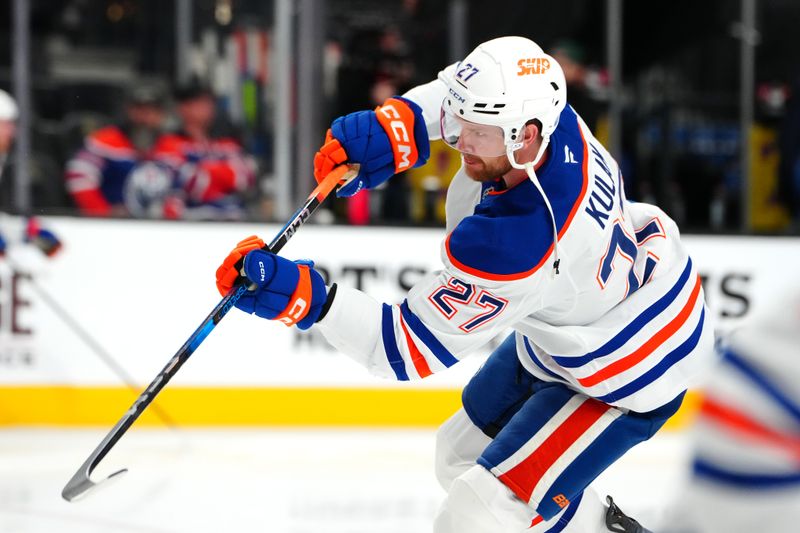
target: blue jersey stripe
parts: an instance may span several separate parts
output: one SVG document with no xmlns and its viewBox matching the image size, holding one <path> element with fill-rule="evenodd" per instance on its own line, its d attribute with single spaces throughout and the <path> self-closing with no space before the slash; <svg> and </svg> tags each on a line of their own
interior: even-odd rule
<svg viewBox="0 0 800 533">
<path fill-rule="evenodd" d="M 614 337 L 598 349 L 585 355 L 575 357 L 565 356 L 553 356 L 554 360 L 561 366 L 565 368 L 578 368 L 598 358 L 606 356 L 623 346 L 626 342 L 657 316 L 663 312 L 669 305 L 673 303 L 678 295 L 688 282 L 692 269 L 692 262 L 690 258 L 685 268 L 675 285 L 663 296 L 632 321 Z"/>
<path fill-rule="evenodd" d="M 583 494 L 581 493 L 571 501 L 563 515 L 558 519 L 556 524 L 544 533 L 558 533 L 564 530 L 575 514 L 580 504 Z"/>
<path fill-rule="evenodd" d="M 773 383 L 761 372 L 748 363 L 737 354 L 728 348 L 723 355 L 724 362 L 732 366 L 745 376 L 760 388 L 767 396 L 773 400 L 800 423 L 800 407 L 781 391 L 781 389 Z"/>
<path fill-rule="evenodd" d="M 416 315 L 409 309 L 407 300 L 404 300 L 400 307 L 401 312 L 404 320 L 414 333 L 431 351 L 438 360 L 448 368 L 459 362 L 441 343 Z"/>
<path fill-rule="evenodd" d="M 704 325 L 704 317 L 705 309 L 704 307 L 697 325 L 691 335 L 680 345 L 668 354 L 652 368 L 636 379 L 614 391 L 602 396 L 596 398 L 599 400 L 608 403 L 612 403 L 629 396 L 649 385 L 669 370 L 672 366 L 680 361 L 695 349 L 698 343 L 702 333 Z"/>
<path fill-rule="evenodd" d="M 394 331 L 394 323 L 393 319 L 392 306 L 383 303 L 382 324 L 382 334 L 384 349 L 391 367 L 395 373 L 398 380 L 405 381 L 409 380 L 404 361 L 399 351 Z"/>
<path fill-rule="evenodd" d="M 694 474 L 699 477 L 703 477 L 717 482 L 723 484 L 741 488 L 754 488 L 767 489 L 794 486 L 800 485 L 800 472 L 785 474 L 756 474 L 737 472 L 726 469 L 704 460 L 700 459 L 696 459 L 693 465 Z"/>
<path fill-rule="evenodd" d="M 527 337 L 524 337 L 524 345 L 529 356 L 532 361 L 544 372 L 548 375 L 563 382 L 568 382 L 563 377 L 547 368 L 543 364 L 536 355 L 532 348 L 529 344 Z"/>
</svg>

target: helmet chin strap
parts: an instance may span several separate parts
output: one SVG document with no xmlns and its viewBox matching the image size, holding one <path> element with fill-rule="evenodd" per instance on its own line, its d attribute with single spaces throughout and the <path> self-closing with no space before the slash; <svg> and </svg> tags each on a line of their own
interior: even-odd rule
<svg viewBox="0 0 800 533">
<path fill-rule="evenodd" d="M 554 261 L 551 273 L 551 280 L 559 273 L 560 260 L 558 254 L 558 232 L 553 209 L 547 197 L 535 172 L 535 167 L 544 154 L 549 143 L 549 137 L 544 137 L 537 154 L 533 161 L 522 163 L 517 162 L 514 154 L 515 150 L 513 145 L 507 145 L 507 156 L 513 168 L 520 169 L 524 169 L 526 173 L 537 189 L 542 197 L 550 215 L 553 233 L 553 241 Z"/>
</svg>

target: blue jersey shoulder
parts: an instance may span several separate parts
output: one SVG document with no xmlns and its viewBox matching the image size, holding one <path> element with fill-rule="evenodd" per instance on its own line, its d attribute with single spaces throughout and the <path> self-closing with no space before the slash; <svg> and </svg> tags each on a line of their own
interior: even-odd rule
<svg viewBox="0 0 800 533">
<path fill-rule="evenodd" d="M 510 189 L 498 192 L 487 191 L 471 216 L 463 219 L 447 238 L 445 245 L 450 262 L 464 272 L 489 280 L 515 280 L 529 276 L 538 270 L 553 250 L 553 233 L 550 215 L 539 192 L 529 179 Z M 558 127 L 551 137 L 547 159 L 536 173 L 553 209 L 560 240 L 568 227 L 584 196 L 588 181 L 586 175 L 587 148 L 574 111 L 568 106 L 562 113 Z"/>
</svg>

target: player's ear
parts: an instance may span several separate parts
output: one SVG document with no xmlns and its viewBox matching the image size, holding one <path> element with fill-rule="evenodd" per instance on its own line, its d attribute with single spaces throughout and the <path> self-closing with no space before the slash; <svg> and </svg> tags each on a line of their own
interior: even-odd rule
<svg viewBox="0 0 800 533">
<path fill-rule="evenodd" d="M 530 121 L 526 123 L 523 132 L 523 143 L 527 146 L 531 144 L 539 137 L 540 133 L 540 129 L 538 121 Z"/>
</svg>

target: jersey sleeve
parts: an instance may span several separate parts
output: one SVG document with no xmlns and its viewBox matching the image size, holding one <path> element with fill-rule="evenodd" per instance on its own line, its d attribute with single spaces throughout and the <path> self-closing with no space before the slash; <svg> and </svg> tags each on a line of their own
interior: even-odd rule
<svg viewBox="0 0 800 533">
<path fill-rule="evenodd" d="M 381 303 L 360 291 L 347 287 L 339 287 L 327 315 L 318 323 L 318 328 L 332 345 L 364 366 L 373 374 L 403 381 L 422 378 L 450 367 L 482 346 L 533 310 L 535 299 L 529 296 L 537 292 L 536 285 L 542 281 L 536 276 L 511 282 L 499 282 L 480 279 L 450 268 L 428 274 L 410 290 L 405 300 L 398 304 Z"/>
<path fill-rule="evenodd" d="M 96 131 L 86 137 L 83 148 L 71 159 L 67 163 L 65 169 L 65 186 L 76 204 L 83 213 L 91 215 L 108 215 L 111 211 L 111 205 L 102 192 L 101 187 L 111 162 L 134 162 L 138 157 L 136 151 L 119 129 L 109 126 Z"/>
<path fill-rule="evenodd" d="M 447 93 L 447 87 L 441 80 L 441 73 L 440 77 L 428 83 L 413 88 L 402 96 L 414 102 L 422 108 L 428 134 L 430 141 L 441 139 L 440 119 L 441 105 L 443 100 Z M 447 67 L 443 72 L 447 72 L 455 68 L 455 64 Z"/>
<path fill-rule="evenodd" d="M 89 149 L 85 147 L 67 162 L 64 175 L 66 188 L 75 203 L 83 213 L 94 215 L 107 215 L 112 209 L 100 190 L 103 172 L 106 166 L 106 160 Z"/>
<path fill-rule="evenodd" d="M 229 194 L 246 192 L 255 186 L 255 164 L 244 152 L 239 144 L 229 138 L 215 141 L 219 156 L 202 160 L 190 166 L 184 166 L 179 175 L 183 187 L 192 199 L 203 203 L 216 201 Z"/>
</svg>

